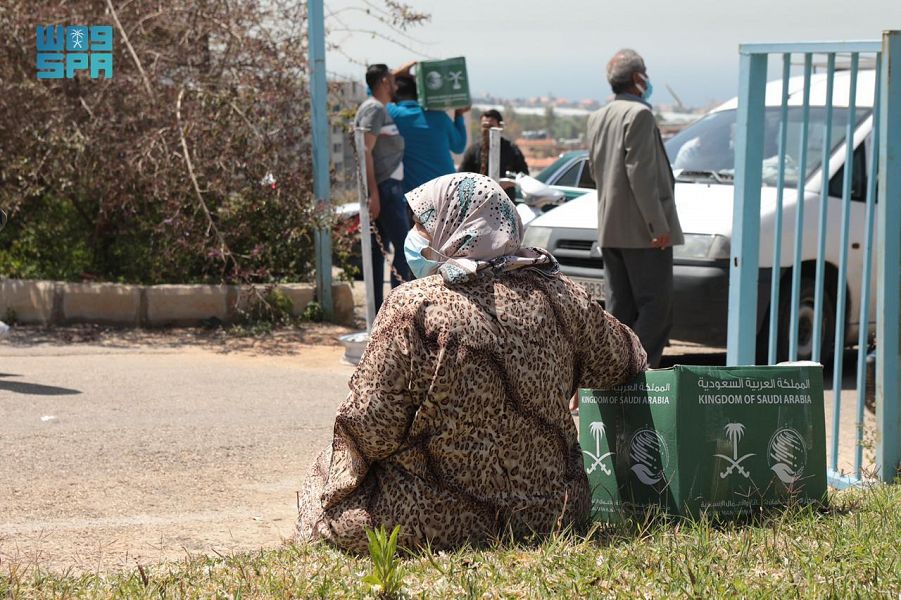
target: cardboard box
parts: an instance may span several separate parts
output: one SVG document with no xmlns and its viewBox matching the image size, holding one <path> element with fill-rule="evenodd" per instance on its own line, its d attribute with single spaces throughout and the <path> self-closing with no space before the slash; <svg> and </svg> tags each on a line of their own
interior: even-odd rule
<svg viewBox="0 0 901 600">
<path fill-rule="evenodd" d="M 457 57 L 444 60 L 434 61 L 419 61 L 416 66 L 416 77 L 419 100 L 420 105 L 427 109 L 440 110 L 470 106 L 471 100 L 465 58 Z"/>
<path fill-rule="evenodd" d="M 616 522 L 654 505 L 671 514 L 696 516 L 702 512 L 729 518 L 763 507 L 824 502 L 826 492 L 826 461 L 822 366 L 708 367 L 682 366 L 642 373 L 634 382 L 608 390 L 581 389 L 580 393 L 580 442 L 591 489 L 593 519 Z"/>
</svg>

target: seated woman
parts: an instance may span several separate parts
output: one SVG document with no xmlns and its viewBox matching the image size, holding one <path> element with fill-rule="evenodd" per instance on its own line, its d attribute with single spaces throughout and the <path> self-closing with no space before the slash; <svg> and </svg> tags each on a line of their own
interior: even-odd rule
<svg viewBox="0 0 901 600">
<path fill-rule="evenodd" d="M 394 289 L 381 309 L 361 361 L 350 381 L 350 394 L 338 409 L 332 445 L 316 460 L 302 494 L 296 537 L 300 541 L 324 539 L 352 552 L 366 550 L 365 527 L 401 525 L 400 544 L 412 548 L 428 544 L 437 549 L 487 541 L 511 530 L 514 535 L 549 532 L 560 525 L 580 525 L 589 515 L 590 493 L 568 400 L 582 387 L 607 388 L 626 381 L 646 368 L 646 355 L 634 333 L 605 312 L 582 288 L 560 273 L 555 259 L 543 249 L 521 248 L 523 228 L 514 206 L 502 188 L 490 178 L 469 173 L 441 176 L 406 194 L 416 220 L 405 247 L 409 265 L 419 279 Z"/>
</svg>

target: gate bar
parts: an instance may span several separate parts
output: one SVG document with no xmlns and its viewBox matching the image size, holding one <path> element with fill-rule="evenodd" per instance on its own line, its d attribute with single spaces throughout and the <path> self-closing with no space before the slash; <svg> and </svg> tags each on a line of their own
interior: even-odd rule
<svg viewBox="0 0 901 600">
<path fill-rule="evenodd" d="M 842 384 L 845 334 L 845 320 L 847 300 L 848 242 L 850 231 L 851 188 L 853 179 L 854 136 L 856 129 L 856 103 L 859 57 L 858 53 L 851 53 L 850 85 L 847 128 L 845 138 L 845 160 L 843 170 L 842 207 L 840 238 L 840 252 L 835 323 L 835 332 L 833 374 L 833 412 L 832 469 L 838 472 L 838 464 Z"/>
<path fill-rule="evenodd" d="M 736 128 L 735 163 L 737 168 L 734 186 L 733 231 L 730 265 L 727 355 L 727 365 L 753 365 L 755 361 L 755 343 L 757 328 L 757 301 L 759 257 L 760 209 L 760 192 L 762 172 L 766 80 L 767 74 L 767 54 L 741 53 L 740 61 L 739 101 Z"/>
<path fill-rule="evenodd" d="M 743 55 L 761 55 L 785 53 L 815 53 L 822 54 L 835 53 L 839 47 L 839 52 L 877 53 L 882 50 L 882 43 L 875 41 L 834 41 L 830 42 L 812 42 L 790 43 L 783 44 L 779 43 L 757 43 L 741 44 L 738 51 Z"/>
<path fill-rule="evenodd" d="M 901 74 L 897 73 L 901 66 L 901 31 L 887 31 L 883 33 L 881 70 L 882 74 L 879 165 L 878 202 L 878 235 L 879 243 L 878 266 L 877 371 L 876 406 L 877 428 L 877 448 L 876 459 L 878 475 L 885 482 L 894 481 L 901 458 L 901 399 L 899 385 L 899 371 L 901 364 L 899 341 L 899 298 L 901 294 L 901 238 L 898 234 L 901 229 Z"/>
<path fill-rule="evenodd" d="M 857 383 L 857 440 L 863 440 L 866 385 L 868 374 L 866 366 L 868 353 L 871 292 L 870 282 L 872 271 L 873 240 L 874 228 L 876 184 L 878 173 L 880 138 L 880 96 L 879 92 L 881 84 L 881 55 L 877 55 L 876 62 L 874 100 L 872 116 L 871 160 L 866 201 L 865 234 L 865 243 L 863 263 L 863 272 L 861 278 L 861 297 L 858 342 Z M 863 445 L 858 443 L 855 449 L 854 472 L 857 479 L 862 478 L 862 463 Z"/>
<path fill-rule="evenodd" d="M 787 145 L 789 85 L 791 66 L 791 54 L 786 52 L 783 56 L 782 87 L 781 94 L 780 127 L 778 166 L 777 193 L 774 229 L 774 237 L 773 266 L 771 274 L 771 287 L 768 359 L 769 364 L 776 364 L 777 360 L 778 342 L 777 338 L 779 317 L 781 270 L 785 168 L 786 149 Z"/>
<path fill-rule="evenodd" d="M 826 242 L 828 221 L 829 187 L 832 151 L 832 132 L 835 61 L 835 53 L 829 53 L 827 60 L 827 87 L 825 105 L 826 109 L 825 122 L 824 142 L 821 163 L 821 184 L 819 226 L 815 286 L 815 302 L 812 358 L 813 362 L 821 362 L 822 345 L 823 341 L 822 334 L 824 291 Z"/>
<path fill-rule="evenodd" d="M 800 303 L 801 265 L 803 258 L 803 245 L 804 219 L 806 200 L 805 188 L 807 171 L 811 80 L 812 66 L 812 54 L 807 53 L 804 60 L 804 75 L 802 119 L 800 142 L 797 190 L 794 256 L 792 275 L 790 328 L 789 333 L 789 361 L 798 361 L 799 314 L 798 307 Z"/>
</svg>

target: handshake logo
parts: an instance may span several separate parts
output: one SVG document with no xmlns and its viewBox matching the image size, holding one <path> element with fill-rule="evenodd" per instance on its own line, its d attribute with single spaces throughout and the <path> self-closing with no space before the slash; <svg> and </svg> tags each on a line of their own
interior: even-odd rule
<svg viewBox="0 0 901 600">
<path fill-rule="evenodd" d="M 100 78 L 101 73 L 106 80 L 113 77 L 113 27 L 106 25 L 82 26 L 63 26 L 38 26 L 36 32 L 37 64 L 37 79 L 71 79 L 79 72 L 87 72 L 92 80 Z"/>
</svg>

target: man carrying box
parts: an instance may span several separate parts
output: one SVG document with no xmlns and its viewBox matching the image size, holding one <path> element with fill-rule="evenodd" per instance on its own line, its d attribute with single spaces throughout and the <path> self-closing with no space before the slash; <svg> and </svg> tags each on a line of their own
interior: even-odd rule
<svg viewBox="0 0 901 600">
<path fill-rule="evenodd" d="M 455 109 L 453 122 L 443 110 L 426 110 L 419 104 L 417 86 L 414 78 L 410 76 L 409 69 L 398 71 L 396 78 L 396 103 L 388 105 L 387 110 L 396 124 L 404 141 L 404 192 L 409 191 L 437 177 L 455 172 L 455 168 L 451 153 L 462 153 L 466 146 L 466 129 L 463 116 L 469 107 Z"/>
</svg>

